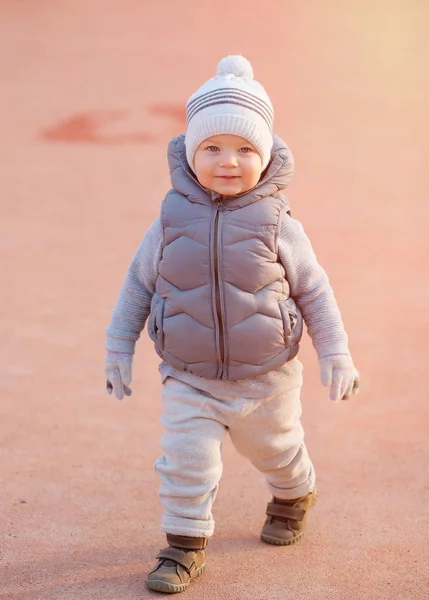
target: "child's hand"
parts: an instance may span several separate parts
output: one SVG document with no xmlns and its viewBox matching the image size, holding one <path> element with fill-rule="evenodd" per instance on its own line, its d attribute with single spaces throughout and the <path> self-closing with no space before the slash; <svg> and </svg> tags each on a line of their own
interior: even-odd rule
<svg viewBox="0 0 429 600">
<path fill-rule="evenodd" d="M 118 400 L 122 400 L 124 396 L 129 396 L 133 393 L 129 386 L 132 378 L 132 364 L 133 356 L 127 353 L 111 352 L 107 352 L 105 364 L 106 388 L 109 395 L 111 395 L 113 390 Z"/>
<path fill-rule="evenodd" d="M 330 387 L 330 398 L 334 401 L 349 399 L 352 394 L 357 394 L 359 390 L 359 374 L 354 365 L 352 359 L 349 355 L 331 355 L 320 360 L 321 377 L 322 385 Z"/>
</svg>

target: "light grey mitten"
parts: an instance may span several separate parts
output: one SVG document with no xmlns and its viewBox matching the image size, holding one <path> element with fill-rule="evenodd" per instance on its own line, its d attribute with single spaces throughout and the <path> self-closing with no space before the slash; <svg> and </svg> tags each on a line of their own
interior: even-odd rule
<svg viewBox="0 0 429 600">
<path fill-rule="evenodd" d="M 118 400 L 122 400 L 124 396 L 129 396 L 133 393 L 129 386 L 132 378 L 132 367 L 133 355 L 126 353 L 107 351 L 106 355 L 105 364 L 106 388 L 109 395 L 114 391 L 115 395 Z"/>
<path fill-rule="evenodd" d="M 319 360 L 322 385 L 330 388 L 330 397 L 332 401 L 347 400 L 352 394 L 357 394 L 359 390 L 360 378 L 359 374 L 353 363 L 352 359 L 350 355 L 342 354 L 344 355 L 333 355 L 325 357 Z"/>
</svg>

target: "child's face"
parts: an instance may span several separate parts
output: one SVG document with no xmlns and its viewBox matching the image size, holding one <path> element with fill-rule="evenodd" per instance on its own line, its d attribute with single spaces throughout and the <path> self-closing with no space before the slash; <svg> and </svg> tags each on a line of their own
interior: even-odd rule
<svg viewBox="0 0 429 600">
<path fill-rule="evenodd" d="M 198 148 L 194 157 L 194 168 L 197 178 L 201 185 L 224 196 L 232 196 L 246 192 L 255 186 L 259 181 L 262 170 L 262 163 L 261 158 L 252 144 L 243 138 L 235 135 L 221 134 L 206 139 Z"/>
</svg>

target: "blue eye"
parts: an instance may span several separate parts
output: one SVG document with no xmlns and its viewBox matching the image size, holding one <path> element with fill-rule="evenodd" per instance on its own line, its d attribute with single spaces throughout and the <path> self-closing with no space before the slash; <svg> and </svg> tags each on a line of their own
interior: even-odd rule
<svg viewBox="0 0 429 600">
<path fill-rule="evenodd" d="M 249 147 L 242 147 L 241 149 L 240 147 L 240 152 L 245 153 L 253 152 L 251 151 L 253 150 Z"/>
<path fill-rule="evenodd" d="M 219 150 L 220 149 L 216 146 L 212 145 L 210 146 L 208 146 L 207 149 L 208 150 L 211 152 L 215 152 Z"/>
</svg>

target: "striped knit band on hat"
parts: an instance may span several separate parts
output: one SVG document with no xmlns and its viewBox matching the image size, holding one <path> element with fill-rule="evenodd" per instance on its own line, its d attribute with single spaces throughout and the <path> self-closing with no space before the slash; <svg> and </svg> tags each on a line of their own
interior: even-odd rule
<svg viewBox="0 0 429 600">
<path fill-rule="evenodd" d="M 253 145 L 261 157 L 263 170 L 269 164 L 273 142 L 273 131 L 274 111 L 270 100 L 262 85 L 253 79 L 253 70 L 251 64 L 243 57 L 238 55 L 224 58 L 219 62 L 216 76 L 209 80 L 190 97 L 187 103 L 187 123 L 185 137 L 186 155 L 190 167 L 194 170 L 194 158 L 196 150 L 205 139 L 219 134 L 231 134 L 243 137 Z"/>
</svg>

